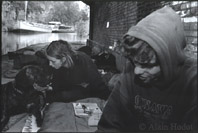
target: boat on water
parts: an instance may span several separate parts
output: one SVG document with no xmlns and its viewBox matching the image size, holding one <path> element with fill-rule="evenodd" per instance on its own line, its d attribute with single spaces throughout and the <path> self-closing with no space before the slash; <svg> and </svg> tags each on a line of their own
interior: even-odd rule
<svg viewBox="0 0 198 133">
<path fill-rule="evenodd" d="M 61 25 L 57 28 L 59 29 L 53 29 L 52 32 L 55 33 L 74 33 L 75 32 L 74 27 L 70 26 Z"/>
<path fill-rule="evenodd" d="M 54 21 L 50 21 L 52 22 L 47 23 L 52 26 L 52 33 L 74 33 L 75 31 L 74 27 L 72 26 L 67 26 L 61 23 L 62 22 Z"/>
<path fill-rule="evenodd" d="M 51 33 L 53 28 L 54 27 L 49 26 L 51 25 L 45 24 L 32 22 L 24 21 L 19 21 L 18 20 L 17 25 L 13 31 L 28 32 L 42 32 Z"/>
<path fill-rule="evenodd" d="M 45 32 L 50 33 L 52 32 L 52 28 L 54 27 L 49 26 L 51 25 L 39 23 L 26 21 L 27 20 L 26 17 L 27 11 L 28 1 L 25 1 L 25 10 L 24 21 L 22 20 L 17 21 L 17 22 L 12 31 L 23 32 Z"/>
<path fill-rule="evenodd" d="M 73 26 L 67 26 L 63 24 L 59 23 L 61 22 L 52 21 L 47 24 L 38 23 L 34 22 L 22 21 L 18 21 L 16 25 L 14 27 L 12 31 L 15 32 L 37 32 L 54 33 L 74 33 L 75 31 Z"/>
</svg>

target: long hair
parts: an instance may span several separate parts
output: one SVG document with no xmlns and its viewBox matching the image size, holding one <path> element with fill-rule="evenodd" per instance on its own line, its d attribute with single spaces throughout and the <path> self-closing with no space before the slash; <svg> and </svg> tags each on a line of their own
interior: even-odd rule
<svg viewBox="0 0 198 133">
<path fill-rule="evenodd" d="M 72 58 L 72 56 L 76 55 L 76 52 L 73 50 L 72 49 L 70 45 L 67 41 L 62 40 L 58 40 L 56 41 L 52 41 L 49 45 L 46 50 L 46 54 L 49 56 L 53 57 L 57 59 L 62 59 L 64 57 L 66 58 L 66 62 L 69 68 L 70 67 L 74 65 Z"/>
</svg>

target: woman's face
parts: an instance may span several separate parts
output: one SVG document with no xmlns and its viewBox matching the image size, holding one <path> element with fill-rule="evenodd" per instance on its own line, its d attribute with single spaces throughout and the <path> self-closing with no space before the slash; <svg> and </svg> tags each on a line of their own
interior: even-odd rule
<svg viewBox="0 0 198 133">
<path fill-rule="evenodd" d="M 47 55 L 47 57 L 49 61 L 49 65 L 56 69 L 60 69 L 58 68 L 62 67 L 63 63 L 64 63 L 63 60 L 55 58 L 56 57 L 52 57 Z"/>
</svg>

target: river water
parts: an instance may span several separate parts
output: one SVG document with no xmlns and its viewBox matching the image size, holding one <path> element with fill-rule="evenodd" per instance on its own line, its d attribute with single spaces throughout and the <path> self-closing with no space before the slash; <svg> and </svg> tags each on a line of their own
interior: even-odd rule
<svg viewBox="0 0 198 133">
<path fill-rule="evenodd" d="M 50 43 L 51 41 L 58 40 L 60 39 L 65 40 L 69 42 L 80 42 L 85 44 L 88 37 L 86 38 L 79 37 L 76 33 L 20 33 L 6 32 L 2 32 L 2 36 L 1 41 L 2 55 L 6 54 L 7 52 L 11 52 L 25 47 L 31 45 L 35 45 L 39 43 Z"/>
</svg>

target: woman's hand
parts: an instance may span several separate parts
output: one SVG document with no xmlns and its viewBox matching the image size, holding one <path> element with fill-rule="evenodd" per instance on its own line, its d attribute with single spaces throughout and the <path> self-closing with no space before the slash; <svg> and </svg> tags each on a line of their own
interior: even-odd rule
<svg viewBox="0 0 198 133">
<path fill-rule="evenodd" d="M 50 84 L 45 87 L 42 87 L 35 83 L 34 82 L 33 86 L 35 90 L 43 92 L 46 91 L 50 91 L 54 89 L 50 86 L 52 84 Z"/>
<path fill-rule="evenodd" d="M 49 86 L 52 84 L 48 85 L 47 84 L 47 89 L 48 91 L 52 91 L 53 90 L 52 86 Z"/>
<path fill-rule="evenodd" d="M 90 84 L 88 83 L 84 82 L 80 84 L 79 85 L 85 88 Z"/>
</svg>

